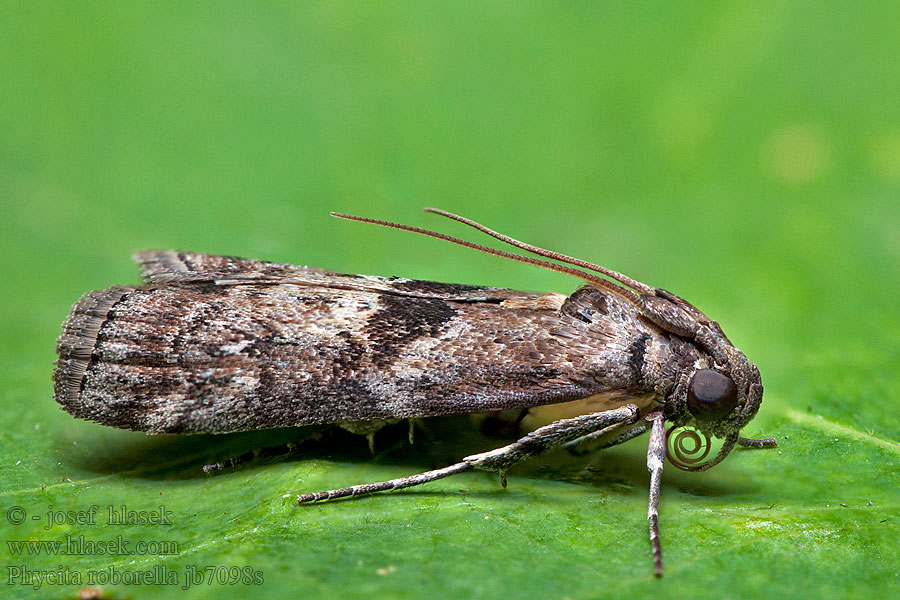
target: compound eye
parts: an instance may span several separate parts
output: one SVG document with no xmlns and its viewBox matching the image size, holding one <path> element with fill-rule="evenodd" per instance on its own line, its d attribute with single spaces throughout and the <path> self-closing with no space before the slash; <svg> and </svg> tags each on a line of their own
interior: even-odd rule
<svg viewBox="0 0 900 600">
<path fill-rule="evenodd" d="M 690 383 L 687 399 L 688 409 L 692 416 L 703 421 L 713 421 L 718 420 L 731 412 L 737 404 L 737 389 L 732 379 L 716 371 L 709 369 L 701 369 L 696 372 Z"/>
</svg>

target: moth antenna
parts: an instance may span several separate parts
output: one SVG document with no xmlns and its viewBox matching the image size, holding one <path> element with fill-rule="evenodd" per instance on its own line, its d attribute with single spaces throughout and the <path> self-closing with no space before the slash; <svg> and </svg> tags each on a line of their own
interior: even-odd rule
<svg viewBox="0 0 900 600">
<path fill-rule="evenodd" d="M 598 272 L 624 285 L 646 294 L 655 295 L 654 288 L 630 278 L 620 273 L 596 264 L 553 251 L 548 250 L 520 241 L 495 231 L 470 219 L 437 208 L 423 208 L 424 211 L 440 215 L 470 226 L 499 240 L 516 247 L 546 258 Z"/>
<path fill-rule="evenodd" d="M 379 225 L 387 227 L 420 234 L 445 241 L 492 255 L 540 267 L 561 273 L 574 276 L 589 282 L 618 295 L 637 305 L 639 299 L 638 295 L 633 291 L 602 278 L 581 270 L 538 259 L 528 257 L 492 248 L 426 229 L 375 219 L 330 212 L 331 216 L 348 220 Z"/>
</svg>

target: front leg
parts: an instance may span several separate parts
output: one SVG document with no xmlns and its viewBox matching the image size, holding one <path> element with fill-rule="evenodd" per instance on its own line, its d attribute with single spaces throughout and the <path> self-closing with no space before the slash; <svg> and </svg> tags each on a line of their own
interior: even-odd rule
<svg viewBox="0 0 900 600">
<path fill-rule="evenodd" d="M 751 448 L 769 448 L 774 447 L 778 444 L 775 438 L 756 439 L 739 437 L 736 443 L 740 446 Z"/>
<path fill-rule="evenodd" d="M 634 424 L 639 416 L 639 410 L 635 405 L 629 404 L 619 408 L 557 421 L 533 431 L 509 445 L 465 458 L 464 462 L 470 463 L 477 469 L 500 472 L 501 480 L 505 488 L 505 472 L 510 466 L 527 458 L 541 453 L 550 449 L 566 445 L 619 424 Z"/>
<path fill-rule="evenodd" d="M 581 456 L 618 445 L 644 433 L 651 427 L 649 422 L 643 421 L 635 424 L 627 423 L 621 423 L 564 444 L 565 449 L 574 456 Z M 618 436 L 612 437 L 610 435 L 619 430 L 624 430 Z"/>
<path fill-rule="evenodd" d="M 665 419 L 662 412 L 656 412 L 645 417 L 651 424 L 651 429 L 647 457 L 647 466 L 651 475 L 649 492 L 648 511 L 649 534 L 654 566 L 654 575 L 659 578 L 662 574 L 662 554 L 658 520 L 659 501 L 661 488 L 661 478 L 664 462 L 666 446 Z"/>
<path fill-rule="evenodd" d="M 463 461 L 447 467 L 397 479 L 308 494 L 298 495 L 299 504 L 411 487 L 477 468 L 477 469 L 500 472 L 502 485 L 506 484 L 505 471 L 513 464 L 529 457 L 572 441 L 618 423 L 635 423 L 639 417 L 639 410 L 635 405 L 630 404 L 616 409 L 557 421 L 535 430 L 509 445 L 490 451 L 466 457 Z"/>
</svg>

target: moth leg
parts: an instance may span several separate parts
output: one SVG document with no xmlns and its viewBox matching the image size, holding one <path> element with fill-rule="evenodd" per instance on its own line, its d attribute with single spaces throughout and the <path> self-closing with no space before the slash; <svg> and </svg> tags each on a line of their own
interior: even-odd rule
<svg viewBox="0 0 900 600">
<path fill-rule="evenodd" d="M 599 443 L 596 445 L 591 445 L 596 441 L 620 428 L 628 423 L 615 424 L 605 429 L 585 436 L 563 445 L 566 450 L 574 456 L 583 456 L 589 453 L 605 449 L 625 442 L 644 433 L 650 428 L 650 424 L 646 422 L 641 422 L 634 425 L 624 431 L 621 435 Z"/>
<path fill-rule="evenodd" d="M 405 488 L 422 484 L 473 469 L 475 465 L 465 462 L 460 462 L 445 468 L 424 472 L 416 475 L 380 482 L 356 485 L 351 487 L 298 495 L 298 504 L 346 497 L 362 495 Z"/>
<path fill-rule="evenodd" d="M 536 430 L 508 445 L 491 451 L 466 457 L 463 461 L 447 467 L 397 479 L 308 494 L 298 495 L 298 503 L 304 503 L 373 493 L 411 487 L 477 468 L 482 470 L 497 471 L 501 473 L 501 482 L 505 482 L 505 471 L 509 466 L 526 458 L 572 441 L 591 433 L 621 422 L 636 422 L 639 416 L 639 410 L 633 403 L 617 409 L 557 421 Z"/>
<path fill-rule="evenodd" d="M 478 424 L 478 429 L 483 435 L 496 438 L 521 437 L 522 433 L 521 423 L 529 415 L 529 409 L 522 409 L 517 411 L 512 409 L 489 414 L 473 416 L 475 420 L 482 418 Z"/>
<path fill-rule="evenodd" d="M 466 462 L 472 463 L 474 467 L 482 470 L 497 471 L 501 473 L 501 483 L 505 478 L 504 473 L 512 465 L 525 459 L 553 448 L 560 447 L 596 432 L 601 431 L 622 423 L 635 423 L 639 415 L 639 409 L 633 404 L 628 405 L 612 410 L 584 415 L 569 419 L 560 420 L 535 430 L 507 446 L 464 458 Z"/>
<path fill-rule="evenodd" d="M 324 437 L 331 435 L 331 430 L 326 430 L 313 433 L 297 440 L 283 444 L 262 448 L 255 449 L 249 452 L 217 462 L 205 465 L 202 468 L 205 473 L 209 473 L 220 470 L 236 466 L 262 458 L 267 458 L 281 456 L 291 454 L 302 449 L 307 445 L 311 445 L 320 443 Z"/>
<path fill-rule="evenodd" d="M 371 453 L 375 455 L 375 433 L 386 426 L 398 423 L 401 419 L 375 419 L 368 421 L 346 421 L 336 423 L 339 427 L 354 434 L 363 435 L 367 438 L 369 448 Z"/>
<path fill-rule="evenodd" d="M 737 441 L 737 444 L 744 447 L 755 448 L 769 448 L 774 447 L 778 444 L 775 438 L 756 439 L 739 437 Z"/>
<path fill-rule="evenodd" d="M 652 423 L 647 456 L 647 466 L 651 475 L 649 492 L 648 511 L 649 532 L 654 566 L 654 575 L 658 577 L 662 576 L 662 554 L 658 520 L 659 501 L 661 485 L 661 478 L 665 455 L 666 447 L 665 420 L 663 412 L 655 412 L 645 418 Z"/>
</svg>

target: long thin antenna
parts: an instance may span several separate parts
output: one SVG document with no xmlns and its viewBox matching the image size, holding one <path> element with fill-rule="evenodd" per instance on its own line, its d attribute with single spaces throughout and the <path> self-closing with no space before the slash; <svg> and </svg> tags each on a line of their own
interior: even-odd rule
<svg viewBox="0 0 900 600">
<path fill-rule="evenodd" d="M 638 295 L 633 291 L 602 278 L 574 268 L 556 264 L 548 261 L 527 257 L 492 248 L 422 228 L 394 223 L 386 221 L 331 212 L 332 216 L 348 220 L 379 225 L 420 234 L 450 242 L 465 247 L 496 256 L 548 269 L 554 271 L 574 276 L 594 284 L 606 290 L 616 294 L 636 304 L 639 299 Z"/>
<path fill-rule="evenodd" d="M 548 250 L 525 243 L 495 231 L 470 219 L 437 208 L 423 208 L 424 211 L 440 215 L 457 221 L 479 230 L 499 240 L 516 247 L 553 260 L 596 271 L 636 290 L 648 294 L 654 295 L 654 288 L 630 278 L 622 274 L 596 264 L 553 251 Z"/>
</svg>

